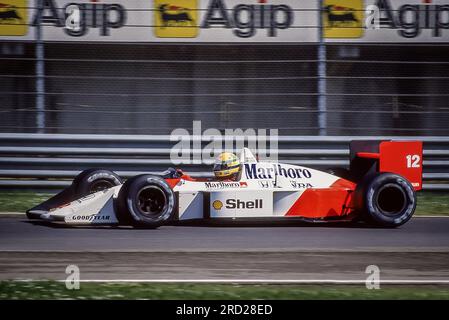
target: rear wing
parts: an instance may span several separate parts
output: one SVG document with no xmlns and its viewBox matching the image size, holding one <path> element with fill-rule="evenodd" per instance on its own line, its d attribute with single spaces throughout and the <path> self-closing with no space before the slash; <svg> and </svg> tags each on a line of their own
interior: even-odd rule
<svg viewBox="0 0 449 320">
<path fill-rule="evenodd" d="M 377 172 L 389 172 L 399 174 L 407 179 L 417 191 L 422 189 L 422 142 L 418 141 L 351 141 L 350 146 L 350 169 L 353 180 L 358 181 L 363 178 L 366 174 Z"/>
</svg>

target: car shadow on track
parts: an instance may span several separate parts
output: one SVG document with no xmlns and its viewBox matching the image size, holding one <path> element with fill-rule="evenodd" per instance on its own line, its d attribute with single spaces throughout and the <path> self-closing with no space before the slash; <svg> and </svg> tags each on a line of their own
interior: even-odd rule
<svg viewBox="0 0 449 320">
<path fill-rule="evenodd" d="M 323 221 L 319 222 L 297 221 L 227 221 L 220 221 L 192 222 L 179 222 L 173 225 L 179 226 L 200 227 L 225 228 L 249 228 L 274 227 L 278 228 L 287 227 L 312 228 L 362 228 L 360 229 L 369 228 L 369 229 L 376 228 L 383 228 L 381 227 L 375 226 L 362 222 L 340 221 Z"/>
<path fill-rule="evenodd" d="M 287 227 L 310 228 L 346 228 L 351 229 L 355 228 L 362 229 L 384 228 L 367 224 L 362 222 L 331 221 L 321 222 L 293 221 L 221 221 L 211 220 L 209 221 L 188 221 L 172 223 L 167 224 L 166 226 L 189 227 L 214 228 L 278 228 Z M 39 220 L 21 220 L 21 222 L 44 227 L 59 229 L 108 229 L 121 230 L 140 229 L 155 230 L 159 228 L 145 226 L 129 226 L 107 225 L 80 225 L 76 226 L 63 223 L 58 223 Z"/>
<path fill-rule="evenodd" d="M 127 226 L 105 225 L 70 225 L 60 222 L 53 222 L 38 220 L 21 220 L 21 222 L 38 226 L 40 226 L 57 229 L 116 229 L 122 229 L 126 230 L 133 229 L 133 227 L 131 226 Z M 150 229 L 152 228 L 147 228 Z"/>
</svg>

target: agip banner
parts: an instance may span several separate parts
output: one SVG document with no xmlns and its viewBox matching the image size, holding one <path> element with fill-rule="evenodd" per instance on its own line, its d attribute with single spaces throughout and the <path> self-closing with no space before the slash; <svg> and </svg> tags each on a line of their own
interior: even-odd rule
<svg viewBox="0 0 449 320">
<path fill-rule="evenodd" d="M 35 40 L 35 24 L 41 23 L 43 41 L 82 41 L 139 42 L 172 42 L 217 43 L 255 42 L 270 43 L 315 43 L 319 41 L 319 33 L 320 13 L 323 21 L 323 34 L 326 42 L 373 42 L 384 43 L 449 42 L 449 0 L 323 0 L 321 11 L 316 0 L 123 0 L 44 0 L 42 10 L 38 9 L 37 0 L 0 0 L 0 40 Z M 373 6 L 378 10 L 367 10 Z"/>
<path fill-rule="evenodd" d="M 17 0 L 0 0 L 0 39 L 34 39 L 34 25 L 40 22 L 43 27 L 43 39 L 49 41 L 94 41 L 169 42 L 318 42 L 318 33 L 316 28 L 316 13 L 318 9 L 317 3 L 312 1 L 284 0 L 130 0 L 126 1 L 112 0 L 45 0 L 43 10 L 37 9 L 37 1 Z"/>
<path fill-rule="evenodd" d="M 387 42 L 394 43 L 439 42 L 449 42 L 449 0 L 331 0 L 324 0 L 323 8 L 324 36 L 327 42 L 374 42 L 383 43 Z"/>
</svg>

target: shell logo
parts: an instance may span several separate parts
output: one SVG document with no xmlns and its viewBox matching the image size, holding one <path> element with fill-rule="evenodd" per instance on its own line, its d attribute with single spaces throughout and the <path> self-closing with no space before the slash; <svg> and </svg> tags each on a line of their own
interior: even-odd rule
<svg viewBox="0 0 449 320">
<path fill-rule="evenodd" d="M 219 200 L 215 200 L 212 204 L 212 205 L 215 210 L 221 210 L 222 206 L 223 208 L 223 203 Z"/>
</svg>

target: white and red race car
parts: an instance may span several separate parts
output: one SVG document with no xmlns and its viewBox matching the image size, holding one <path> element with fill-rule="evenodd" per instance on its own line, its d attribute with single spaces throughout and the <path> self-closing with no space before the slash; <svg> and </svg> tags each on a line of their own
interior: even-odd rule
<svg viewBox="0 0 449 320">
<path fill-rule="evenodd" d="M 400 226 L 410 219 L 416 208 L 416 192 L 422 188 L 422 143 L 417 141 L 352 141 L 350 147 L 350 170 L 340 168 L 322 171 L 300 166 L 278 163 L 257 161 L 249 149 L 245 148 L 240 152 L 241 170 L 239 178 L 234 181 L 225 181 L 212 178 L 194 178 L 176 169 L 170 169 L 160 175 L 142 174 L 129 179 L 123 184 L 120 177 L 111 171 L 103 169 L 91 169 L 83 171 L 74 180 L 71 186 L 47 201 L 27 211 L 29 219 L 40 219 L 72 225 L 93 225 L 102 224 L 156 227 L 178 221 L 229 218 L 237 220 L 246 219 L 274 218 L 289 219 L 297 218 L 313 222 L 362 220 L 371 224 L 387 227 Z"/>
</svg>

